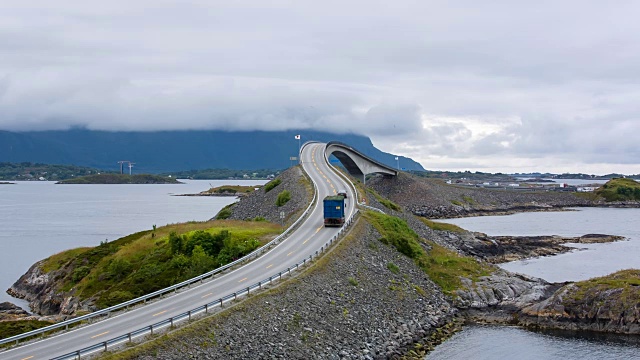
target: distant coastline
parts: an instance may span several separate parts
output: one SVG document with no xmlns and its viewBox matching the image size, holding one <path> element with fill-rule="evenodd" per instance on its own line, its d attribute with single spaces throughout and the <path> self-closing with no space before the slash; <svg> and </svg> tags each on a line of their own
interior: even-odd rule
<svg viewBox="0 0 640 360">
<path fill-rule="evenodd" d="M 120 174 L 100 174 L 96 175 L 91 175 L 60 181 L 55 184 L 184 184 L 174 178 L 147 174 L 134 175 Z"/>
</svg>

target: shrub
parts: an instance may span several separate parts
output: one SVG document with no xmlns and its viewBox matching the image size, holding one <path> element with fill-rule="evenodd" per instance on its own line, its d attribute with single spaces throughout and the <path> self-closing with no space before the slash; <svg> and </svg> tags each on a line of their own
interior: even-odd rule
<svg viewBox="0 0 640 360">
<path fill-rule="evenodd" d="M 72 278 L 72 282 L 76 283 L 80 281 L 86 276 L 90 273 L 90 268 L 87 266 L 80 266 L 73 271 Z"/>
<path fill-rule="evenodd" d="M 284 205 L 285 204 L 291 199 L 291 195 L 289 191 L 287 190 L 285 190 L 279 193 L 276 201 L 276 205 L 279 207 Z"/>
<path fill-rule="evenodd" d="M 270 191 L 281 183 L 281 179 L 279 178 L 271 181 L 264 186 L 265 193 L 269 192 Z"/>
<path fill-rule="evenodd" d="M 349 277 L 348 280 L 351 285 L 356 286 L 358 285 L 358 281 L 354 278 L 353 277 Z"/>
</svg>

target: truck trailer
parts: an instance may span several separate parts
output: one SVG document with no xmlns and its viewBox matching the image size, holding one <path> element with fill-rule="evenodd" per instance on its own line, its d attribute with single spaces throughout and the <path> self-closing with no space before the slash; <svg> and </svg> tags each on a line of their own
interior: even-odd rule
<svg viewBox="0 0 640 360">
<path fill-rule="evenodd" d="M 345 197 L 341 195 L 334 196 L 329 196 L 325 197 L 323 201 L 324 207 L 324 227 L 339 227 L 343 225 L 345 221 Z"/>
</svg>

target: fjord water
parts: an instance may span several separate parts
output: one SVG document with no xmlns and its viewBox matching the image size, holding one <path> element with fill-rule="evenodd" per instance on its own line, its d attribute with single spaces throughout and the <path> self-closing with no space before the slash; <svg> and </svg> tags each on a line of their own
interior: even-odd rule
<svg viewBox="0 0 640 360">
<path fill-rule="evenodd" d="M 187 197 L 170 195 L 196 193 L 214 186 L 236 184 L 249 185 L 264 184 L 262 180 L 182 180 L 186 184 L 130 185 L 57 185 L 52 182 L 18 182 L 14 185 L 0 185 L 0 275 L 0 302 L 10 301 L 22 306 L 26 305 L 4 292 L 34 263 L 51 255 L 67 249 L 84 246 L 95 246 L 105 240 L 111 241 L 134 232 L 152 229 L 153 225 L 161 226 L 166 224 L 190 221 L 203 221 L 211 218 L 223 207 L 235 201 L 235 197 Z"/>
<path fill-rule="evenodd" d="M 577 211 L 524 213 L 505 216 L 490 216 L 443 220 L 473 231 L 478 231 L 493 235 L 548 235 L 579 236 L 590 233 L 599 233 L 624 236 L 628 240 L 607 244 L 575 244 L 576 251 L 555 256 L 513 262 L 501 265 L 507 270 L 538 277 L 554 282 L 575 281 L 608 274 L 625 268 L 640 268 L 640 209 L 581 208 Z M 640 336 L 601 335 L 580 333 L 532 332 L 516 327 L 470 325 L 435 349 L 426 358 L 432 360 L 469 359 L 533 359 L 583 360 L 588 359 L 640 359 Z"/>
</svg>

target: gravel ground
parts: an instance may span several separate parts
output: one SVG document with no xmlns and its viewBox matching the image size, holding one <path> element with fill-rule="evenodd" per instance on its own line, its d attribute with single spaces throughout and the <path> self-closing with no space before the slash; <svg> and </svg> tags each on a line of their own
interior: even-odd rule
<svg viewBox="0 0 640 360">
<path fill-rule="evenodd" d="M 264 187 L 259 190 L 252 193 L 245 197 L 239 202 L 232 206 L 232 214 L 228 219 L 243 220 L 251 220 L 257 217 L 262 217 L 271 222 L 283 225 L 287 225 L 295 221 L 298 217 L 307 207 L 313 196 L 313 191 L 309 182 L 304 175 L 299 165 L 286 170 L 276 178 L 282 182 L 269 192 L 265 192 Z M 276 206 L 276 201 L 278 194 L 287 189 L 291 195 L 291 200 L 281 207 Z M 285 215 L 284 220 L 280 217 L 282 211 Z"/>
</svg>

